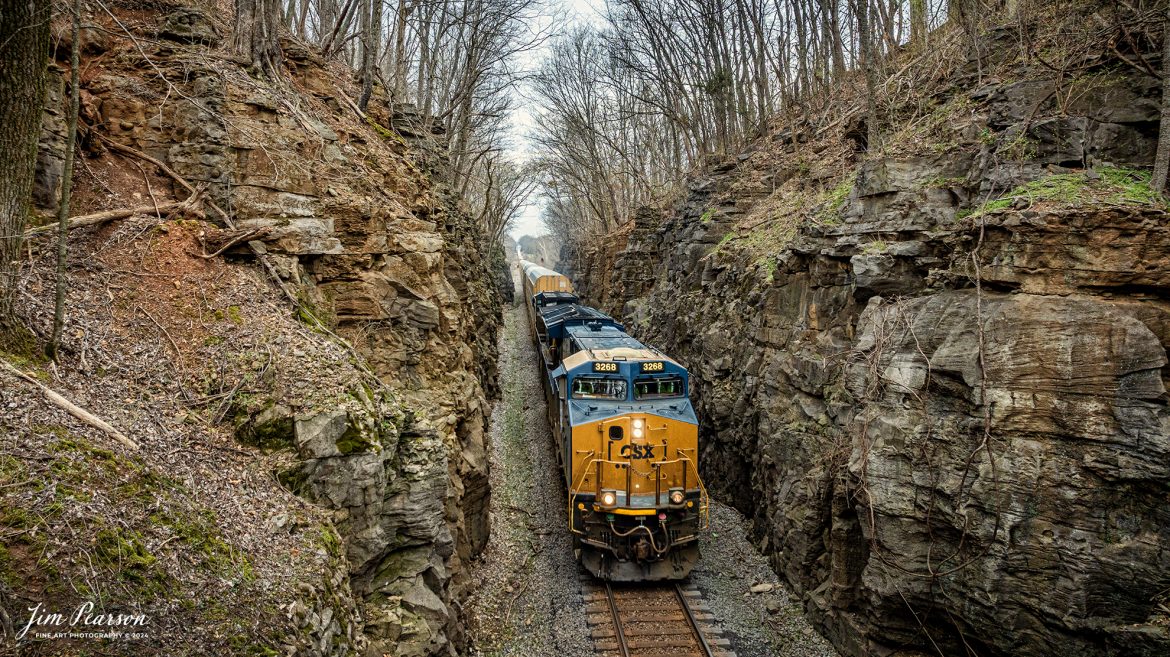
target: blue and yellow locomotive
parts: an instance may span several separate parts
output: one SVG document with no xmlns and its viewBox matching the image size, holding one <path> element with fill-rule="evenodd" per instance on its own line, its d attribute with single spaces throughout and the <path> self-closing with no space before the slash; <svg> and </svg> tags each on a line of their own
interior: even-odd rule
<svg viewBox="0 0 1170 657">
<path fill-rule="evenodd" d="M 541 352 L 544 388 L 552 427 L 568 493 L 568 518 L 583 565 L 595 576 L 613 581 L 644 581 L 686 578 L 698 558 L 698 534 L 707 524 L 708 498 L 697 469 L 698 423 L 689 395 L 687 370 L 661 352 L 632 338 L 614 318 L 579 303 L 567 278 L 546 268 L 522 261 L 525 294 L 534 337 Z"/>
</svg>

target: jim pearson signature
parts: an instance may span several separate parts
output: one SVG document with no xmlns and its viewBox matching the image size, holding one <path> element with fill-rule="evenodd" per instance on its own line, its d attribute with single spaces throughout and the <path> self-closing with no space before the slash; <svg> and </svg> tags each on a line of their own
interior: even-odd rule
<svg viewBox="0 0 1170 657">
<path fill-rule="evenodd" d="M 120 614 L 94 613 L 94 603 L 85 601 L 78 608 L 68 615 L 58 612 L 52 612 L 45 609 L 43 603 L 27 609 L 31 612 L 28 622 L 16 636 L 17 640 L 23 639 L 31 630 L 38 635 L 44 629 L 67 627 L 93 629 L 123 627 L 141 627 L 149 625 L 149 617 L 144 614 Z"/>
</svg>

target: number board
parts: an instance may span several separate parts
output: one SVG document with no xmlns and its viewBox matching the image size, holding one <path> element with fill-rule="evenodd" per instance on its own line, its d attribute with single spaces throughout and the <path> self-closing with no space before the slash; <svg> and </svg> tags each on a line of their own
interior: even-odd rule
<svg viewBox="0 0 1170 657">
<path fill-rule="evenodd" d="M 664 362 L 659 361 L 657 362 L 644 362 L 640 364 L 640 372 L 644 373 L 651 372 L 664 372 Z"/>
<path fill-rule="evenodd" d="M 593 362 L 593 372 L 599 372 L 614 373 L 618 372 L 618 364 L 613 362 Z"/>
</svg>

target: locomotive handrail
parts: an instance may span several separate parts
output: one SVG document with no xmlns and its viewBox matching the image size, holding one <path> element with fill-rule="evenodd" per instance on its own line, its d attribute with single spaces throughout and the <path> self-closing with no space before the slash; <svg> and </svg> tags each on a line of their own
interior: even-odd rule
<svg viewBox="0 0 1170 657">
<path fill-rule="evenodd" d="M 578 494 L 576 491 L 583 484 L 584 480 L 588 475 L 589 469 L 595 459 L 589 457 L 594 455 L 595 452 L 590 451 L 586 458 L 589 459 L 581 469 L 581 474 L 576 486 L 569 490 L 569 498 L 568 502 L 569 512 L 568 516 L 570 533 L 583 533 L 574 529 L 575 502 Z"/>
<path fill-rule="evenodd" d="M 597 464 L 598 468 L 595 495 L 600 496 L 602 489 L 601 464 L 608 464 L 627 468 L 627 480 L 626 499 L 629 504 L 629 474 L 630 462 L 595 457 L 592 451 L 581 469 L 581 474 L 576 485 L 569 492 L 569 524 L 570 532 L 575 533 L 573 521 L 576 509 L 576 500 L 579 494 L 578 490 L 583 484 L 589 473 L 590 468 Z M 661 466 L 679 463 L 685 463 L 693 472 L 700 493 L 699 510 L 700 529 L 705 529 L 709 527 L 710 500 L 708 492 L 699 474 L 697 466 L 691 458 L 680 453 L 679 458 L 670 460 L 657 461 L 650 464 L 656 471 L 661 472 Z M 658 475 L 656 475 L 656 506 L 659 496 L 657 489 L 658 481 Z M 686 470 L 684 467 L 684 491 Z"/>
<path fill-rule="evenodd" d="M 692 459 L 684 455 L 680 454 L 680 460 L 685 460 L 691 467 L 694 471 L 696 480 L 700 491 L 700 529 L 707 529 L 709 526 L 709 512 L 710 500 L 709 495 L 699 474 L 697 466 Z"/>
</svg>

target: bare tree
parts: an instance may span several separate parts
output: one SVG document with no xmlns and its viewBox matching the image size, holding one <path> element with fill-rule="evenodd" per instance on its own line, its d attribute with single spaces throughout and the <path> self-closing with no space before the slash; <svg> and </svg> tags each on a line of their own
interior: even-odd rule
<svg viewBox="0 0 1170 657">
<path fill-rule="evenodd" d="M 45 66 L 49 42 L 50 7 L 48 0 L 4 0 L 0 5 L 0 116 L 5 117 L 0 124 L 0 181 L 0 343 L 15 339 L 17 334 L 23 331 L 15 315 L 14 303 L 17 291 L 20 252 L 34 172 L 36 149 L 44 100 Z"/>
<path fill-rule="evenodd" d="M 234 47 L 237 52 L 249 58 L 252 66 L 258 73 L 271 77 L 277 74 L 282 59 L 278 36 L 280 24 L 280 0 L 235 0 L 236 22 L 234 33 Z"/>
<path fill-rule="evenodd" d="M 864 71 L 866 86 L 867 143 L 866 148 L 870 151 L 877 151 L 880 147 L 880 128 L 877 107 L 877 89 L 878 63 L 875 55 L 874 36 L 870 20 L 870 0 L 855 0 L 856 4 L 854 10 L 857 22 L 858 37 L 860 42 L 861 58 L 861 65 Z"/>
<path fill-rule="evenodd" d="M 1170 5 L 1164 11 L 1162 24 L 1163 32 L 1162 70 L 1161 74 L 1162 88 L 1160 130 L 1151 184 L 1152 189 L 1161 194 L 1166 191 L 1168 172 L 1170 168 Z"/>
<path fill-rule="evenodd" d="M 537 185 L 537 177 L 532 173 L 497 154 L 485 159 L 475 178 L 467 196 L 475 217 L 492 244 L 499 243 L 518 215 Z"/>
<path fill-rule="evenodd" d="M 486 232 L 494 232 L 494 211 L 483 215 L 487 197 L 501 192 L 499 175 L 505 162 L 500 156 L 514 97 L 511 93 L 520 75 L 515 65 L 516 57 L 544 41 L 544 33 L 531 34 L 529 26 L 535 20 L 539 0 L 398 0 L 392 4 L 388 23 L 382 0 L 307 0 L 305 28 L 298 28 L 300 35 L 318 44 L 326 57 L 343 59 L 353 67 L 362 86 L 358 105 L 365 110 L 373 97 L 377 80 L 386 80 L 388 101 L 394 106 L 415 104 L 429 128 L 444 133 L 453 185 L 473 213 L 484 217 Z"/>
<path fill-rule="evenodd" d="M 910 40 L 915 43 L 920 43 L 926 40 L 927 24 L 927 0 L 909 0 L 909 7 Z"/>
<path fill-rule="evenodd" d="M 58 351 L 64 323 L 67 276 L 66 269 L 68 224 L 71 201 L 73 167 L 77 140 L 77 127 L 79 110 L 80 84 L 79 76 L 80 66 L 80 42 L 81 0 L 75 0 L 72 9 L 70 91 L 70 104 L 67 119 L 67 139 L 58 213 L 58 251 L 57 255 L 54 318 L 52 336 L 46 348 L 47 355 L 55 361 L 58 359 Z"/>
<path fill-rule="evenodd" d="M 827 109 L 839 86 L 853 78 L 864 80 L 870 149 L 880 147 L 881 68 L 888 55 L 912 39 L 924 41 L 929 30 L 952 18 L 947 11 L 975 11 L 955 5 L 976 0 L 609 0 L 604 28 L 564 36 L 548 57 L 533 83 L 543 111 L 535 137 L 539 146 L 548 224 L 565 228 L 564 243 L 614 229 L 640 204 L 654 203 L 678 193 L 688 172 L 702 166 L 707 158 L 740 151 L 777 111 L 795 106 L 808 116 Z"/>
<path fill-rule="evenodd" d="M 367 108 L 372 92 L 382 40 L 383 0 L 369 0 L 366 8 L 363 12 L 363 22 L 362 63 L 360 73 L 362 84 L 362 91 L 359 101 L 359 106 L 363 111 Z"/>
</svg>

